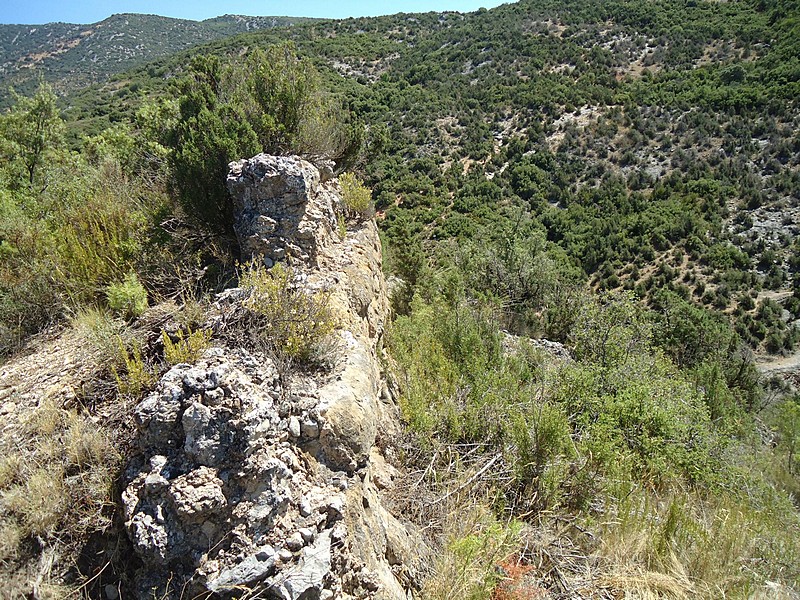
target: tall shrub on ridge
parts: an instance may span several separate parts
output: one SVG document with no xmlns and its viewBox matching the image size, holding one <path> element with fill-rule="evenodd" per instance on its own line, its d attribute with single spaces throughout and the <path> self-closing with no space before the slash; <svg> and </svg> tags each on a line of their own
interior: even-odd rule
<svg viewBox="0 0 800 600">
<path fill-rule="evenodd" d="M 230 233 L 233 220 L 225 183 L 229 162 L 261 152 L 292 153 L 338 159 L 351 154 L 361 140 L 356 128 L 348 125 L 345 113 L 333 100 L 322 93 L 317 73 L 311 64 L 298 56 L 290 44 L 252 51 L 242 62 L 225 64 L 214 56 L 198 56 L 193 62 L 188 76 L 184 81 L 179 106 L 179 117 L 170 140 L 173 149 L 172 160 L 176 190 L 187 213 L 218 233 Z"/>
</svg>

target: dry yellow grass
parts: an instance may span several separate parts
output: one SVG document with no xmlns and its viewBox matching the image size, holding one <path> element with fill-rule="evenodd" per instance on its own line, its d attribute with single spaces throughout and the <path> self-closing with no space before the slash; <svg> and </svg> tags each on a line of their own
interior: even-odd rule
<svg viewBox="0 0 800 600">
<path fill-rule="evenodd" d="M 0 496 L 0 504 L 6 512 L 13 514 L 22 531 L 26 536 L 45 537 L 52 534 L 63 518 L 69 506 L 69 498 L 64 487 L 64 474 L 60 465 L 48 465 L 34 469 L 28 476 L 25 483 L 13 486 Z"/>
<path fill-rule="evenodd" d="M 16 454 L 9 454 L 0 458 L 0 490 L 7 488 L 17 480 L 22 466 L 20 456 Z"/>
<path fill-rule="evenodd" d="M 101 528 L 108 520 L 102 509 L 111 501 L 111 487 L 114 473 L 120 459 L 105 431 L 89 418 L 45 400 L 22 423 L 16 424 L 14 436 L 9 435 L 1 441 L 3 457 L 0 461 L 0 557 L 17 556 L 25 539 L 35 538 L 46 544 L 69 543 L 90 529 Z"/>
<path fill-rule="evenodd" d="M 0 561 L 15 558 L 17 555 L 20 544 L 22 540 L 22 533 L 21 529 L 17 523 L 13 521 L 0 520 Z"/>
<path fill-rule="evenodd" d="M 70 464 L 82 469 L 96 466 L 102 466 L 116 461 L 116 456 L 111 442 L 105 432 L 89 420 L 72 415 L 69 426 L 64 437 L 63 443 L 66 461 Z"/>
<path fill-rule="evenodd" d="M 732 502 L 698 497 L 696 493 L 680 490 L 658 497 L 640 490 L 635 490 L 614 508 L 615 515 L 599 526 L 601 543 L 597 552 L 608 566 L 609 574 L 604 579 L 609 586 L 623 591 L 632 598 L 748 598 L 765 584 L 748 565 L 763 563 L 767 556 L 761 542 L 766 536 L 774 542 L 783 540 L 786 545 L 779 552 L 784 561 L 794 561 L 798 556 L 800 545 L 793 532 L 797 530 L 797 522 L 775 522 L 775 517 Z M 793 575 L 786 573 L 790 583 Z"/>
</svg>

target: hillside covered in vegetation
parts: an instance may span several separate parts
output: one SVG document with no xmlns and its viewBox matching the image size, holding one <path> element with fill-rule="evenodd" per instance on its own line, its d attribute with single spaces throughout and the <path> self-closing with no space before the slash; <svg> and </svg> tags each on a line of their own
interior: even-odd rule
<svg viewBox="0 0 800 600">
<path fill-rule="evenodd" d="M 32 93 L 40 77 L 52 84 L 59 93 L 74 91 L 93 83 L 106 81 L 110 76 L 199 44 L 242 33 L 266 28 L 288 26 L 308 19 L 280 17 L 250 17 L 227 15 L 200 22 L 149 15 L 133 14 L 116 14 L 100 22 L 86 25 L 63 23 L 50 23 L 42 25 L 22 25 L 0 24 L 0 84 L 5 88 L 13 85 L 19 92 Z M 1 97 L 0 106 L 7 108 L 10 100 L 5 93 Z"/>
<path fill-rule="evenodd" d="M 64 493 L 86 498 L 86 487 L 71 488 L 76 473 L 104 472 L 109 489 L 124 460 L 126 420 L 109 407 L 138 401 L 170 363 L 166 352 L 176 343 L 235 343 L 203 323 L 215 294 L 244 280 L 225 180 L 229 162 L 264 151 L 334 161 L 347 205 L 339 217 L 340 236 L 374 215 L 381 230 L 395 318 L 386 340 L 385 372 L 406 426 L 403 439 L 387 440 L 403 474 L 391 497 L 397 512 L 423 529 L 438 552 L 417 595 L 422 598 L 637 597 L 793 597 L 800 592 L 800 398 L 796 389 L 800 310 L 800 7 L 792 0 L 562 2 L 558 0 L 524 0 L 471 14 L 433 13 L 301 23 L 239 35 L 168 55 L 95 84 L 57 94 L 44 82 L 35 94 L 17 95 L 0 122 L 0 350 L 11 360 L 45 332 L 64 327 L 98 352 L 94 368 L 57 430 L 68 446 L 76 423 L 94 423 L 113 449 L 63 465 L 40 453 L 41 425 L 20 445 L 46 467 L 61 472 Z M 20 499 L 31 490 L 31 474 L 11 457 L 0 465 L 0 561 L 17 578 L 45 548 L 80 548 L 92 531 L 84 514 L 61 506 L 43 521 Z M 90 488 L 108 538 L 123 537 L 106 484 Z M 124 586 L 128 573 L 111 555 L 102 555 L 112 566 L 101 580 Z M 79 560 L 61 583 L 80 585 L 91 577 L 91 568 Z M 290 372 L 326 368 L 316 360 L 290 360 Z M 148 305 L 170 306 L 168 317 L 153 317 Z M 286 358 L 274 340 L 260 349 Z"/>
</svg>

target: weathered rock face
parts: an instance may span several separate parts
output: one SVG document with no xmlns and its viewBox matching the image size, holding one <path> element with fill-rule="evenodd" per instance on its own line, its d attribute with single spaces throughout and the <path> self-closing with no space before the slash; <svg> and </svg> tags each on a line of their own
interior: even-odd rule
<svg viewBox="0 0 800 600">
<path fill-rule="evenodd" d="M 239 349 L 211 348 L 196 365 L 176 365 L 163 377 L 156 390 L 134 409 L 143 454 L 128 467 L 123 500 L 128 531 L 143 565 L 138 582 L 139 597 L 241 596 L 243 591 L 280 599 L 365 598 L 406 599 L 412 595 L 424 549 L 416 534 L 383 508 L 381 493 L 392 485 L 393 473 L 375 444 L 379 434 L 391 439 L 397 426 L 395 408 L 387 398 L 377 356 L 389 307 L 380 266 L 380 246 L 374 222 L 365 224 L 342 240 L 330 234 L 328 209 L 334 202 L 335 180 L 321 186 L 317 169 L 298 158 L 260 156 L 232 165 L 231 186 L 248 200 L 237 222 L 261 223 L 254 207 L 259 206 L 277 223 L 273 231 L 241 236 L 247 252 L 265 252 L 270 260 L 291 257 L 304 287 L 326 290 L 340 327 L 336 367 L 321 376 L 295 375 L 286 383 L 270 360 Z M 289 238 L 289 232 L 309 232 L 308 236 Z M 274 206 L 267 196 L 267 189 L 276 197 Z M 270 176 L 253 176 L 249 168 Z"/>
<path fill-rule="evenodd" d="M 243 254 L 264 256 L 269 267 L 273 262 L 287 259 L 313 264 L 319 251 L 332 243 L 336 225 L 334 207 L 339 203 L 338 182 L 325 176 L 321 182 L 320 172 L 314 165 L 296 156 L 275 156 L 260 154 L 252 158 L 231 163 L 227 183 L 234 205 L 234 228 Z"/>
</svg>

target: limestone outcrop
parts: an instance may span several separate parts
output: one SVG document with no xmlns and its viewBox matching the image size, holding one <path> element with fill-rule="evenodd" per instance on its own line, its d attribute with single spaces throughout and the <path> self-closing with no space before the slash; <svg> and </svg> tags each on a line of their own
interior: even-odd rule
<svg viewBox="0 0 800 600">
<path fill-rule="evenodd" d="M 175 365 L 135 410 L 141 453 L 127 468 L 123 498 L 127 530 L 142 564 L 138 578 L 139 597 L 268 597 L 292 600 L 335 598 L 408 599 L 418 582 L 418 567 L 425 550 L 416 532 L 385 509 L 381 496 L 391 488 L 395 471 L 382 456 L 377 439 L 391 439 L 397 429 L 396 409 L 385 387 L 378 358 L 389 309 L 382 271 L 380 245 L 375 222 L 363 223 L 341 240 L 334 228 L 339 186 L 334 178 L 321 182 L 318 168 L 299 158 L 261 155 L 232 164 L 228 184 L 237 204 L 237 230 L 244 252 L 272 262 L 284 259 L 293 265 L 300 285 L 310 290 L 326 290 L 338 324 L 334 366 L 323 373 L 282 375 L 269 357 L 239 348 L 211 347 L 195 365 Z M 229 293 L 219 303 L 220 314 L 236 309 L 237 293 Z"/>
<path fill-rule="evenodd" d="M 323 169 L 325 176 L 321 177 L 319 169 L 310 163 L 295 156 L 273 156 L 262 154 L 231 163 L 227 184 L 234 206 L 234 229 L 244 255 L 264 257 L 269 267 L 274 262 L 287 259 L 314 265 L 318 253 L 332 244 L 336 229 L 335 208 L 340 202 L 338 185 L 329 167 Z"/>
</svg>

